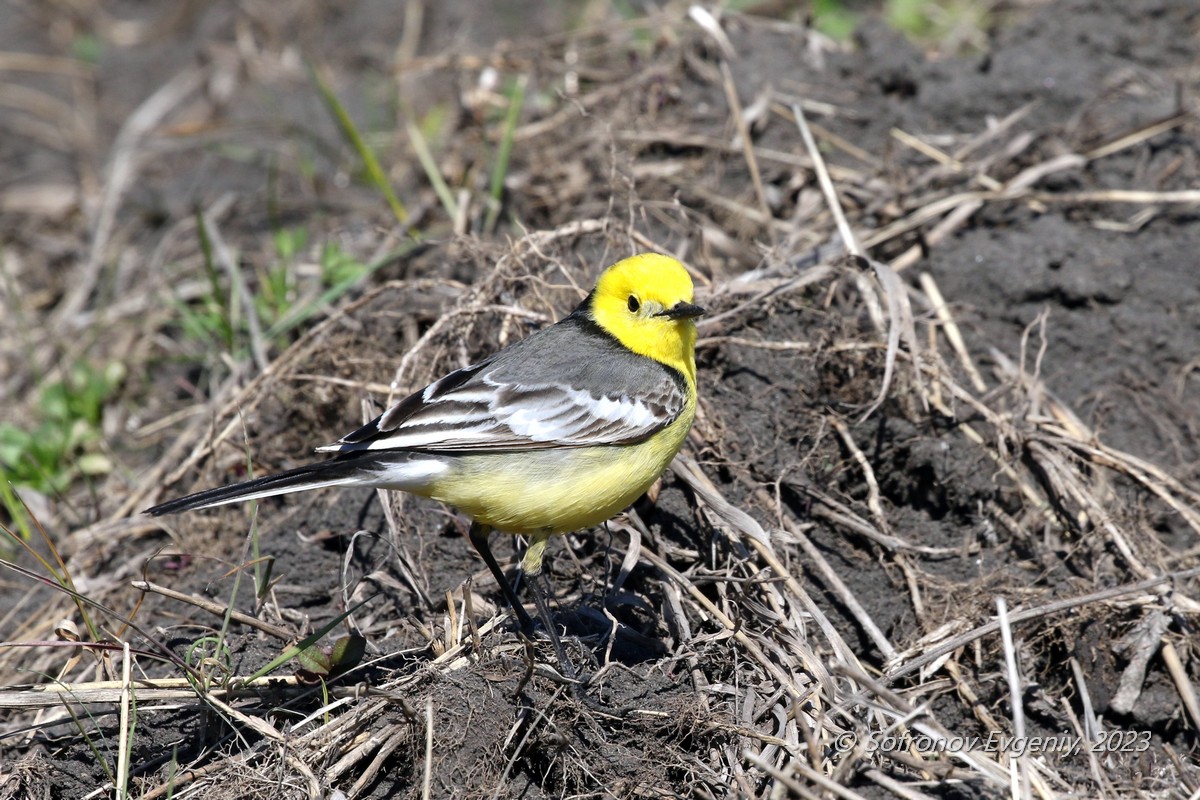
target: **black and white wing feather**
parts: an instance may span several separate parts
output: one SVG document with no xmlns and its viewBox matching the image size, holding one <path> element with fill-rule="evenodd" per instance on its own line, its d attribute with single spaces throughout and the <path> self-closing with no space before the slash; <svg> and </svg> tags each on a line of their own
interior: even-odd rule
<svg viewBox="0 0 1200 800">
<path fill-rule="evenodd" d="M 675 421 L 688 403 L 684 376 L 653 360 L 628 351 L 584 316 L 573 317 L 535 334 L 484 361 L 455 371 L 393 406 L 375 420 L 320 451 L 333 452 L 404 450 L 431 452 L 477 452 L 640 443 Z"/>
</svg>

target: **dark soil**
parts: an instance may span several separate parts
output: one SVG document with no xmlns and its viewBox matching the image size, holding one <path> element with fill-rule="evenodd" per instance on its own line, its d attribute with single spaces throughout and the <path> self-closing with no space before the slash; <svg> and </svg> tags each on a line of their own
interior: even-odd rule
<svg viewBox="0 0 1200 800">
<path fill-rule="evenodd" d="M 366 639 L 363 662 L 323 684 L 289 661 L 251 689 L 210 702 L 139 699 L 128 786 L 135 797 L 199 791 L 207 797 L 697 797 L 822 793 L 814 773 L 870 798 L 908 787 L 940 798 L 1008 796 L 1009 752 L 869 751 L 884 733 L 1012 736 L 1021 710 L 1026 735 L 1091 736 L 1112 751 L 1035 751 L 1031 796 L 1190 795 L 1197 791 L 1194 629 L 1200 534 L 1200 249 L 1198 100 L 1200 9 L 1192 0 L 1066 0 L 1010 10 L 982 53 L 932 56 L 873 20 L 848 48 L 833 48 L 792 15 L 726 15 L 722 26 L 737 57 L 681 15 L 622 22 L 544 4 L 313 3 L 82 7 L 1 2 L 0 52 L 65 57 L 98 42 L 101 54 L 72 78 L 48 66 L 0 72 L 0 87 L 28 89 L 22 112 L 0 116 L 0 260 L 3 264 L 0 375 L 15 424 L 34 424 L 42 382 L 81 358 L 125 363 L 128 374 L 101 425 L 111 473 L 59 498 L 24 492 L 82 594 L 111 610 L 93 637 L 70 599 L 16 572 L 4 585 L 0 798 L 107 795 L 120 750 L 117 705 L 30 707 L 31 685 L 119 679 L 117 652 L 8 645 L 51 640 L 66 617 L 91 641 L 132 643 L 139 676 L 248 677 L 322 626 Z M 552 542 L 548 577 L 572 667 L 497 618 L 503 598 L 465 539 L 466 519 L 432 502 L 359 490 L 321 491 L 152 522 L 135 511 L 183 492 L 295 466 L 402 394 L 562 316 L 605 264 L 646 248 L 677 254 L 694 269 L 709 319 L 700 330 L 701 413 L 686 451 L 738 518 L 680 468 L 635 507 L 638 518 Z M 315 298 L 320 242 L 380 268 L 267 348 L 269 365 L 189 333 L 183 309 L 197 309 L 211 280 L 232 291 L 202 242 L 219 237 L 257 296 L 278 256 L 271 237 L 289 227 L 307 231 L 292 291 Z M 901 268 L 925 351 L 935 315 L 920 274 L 936 282 L 984 384 L 974 383 L 940 331 L 921 377 L 902 356 L 886 401 L 867 416 L 885 376 L 885 340 L 869 312 L 874 273 L 846 260 L 791 111 L 802 102 L 854 231 L 861 239 L 968 191 L 982 205 L 946 233 L 936 227 L 954 204 L 872 244 L 869 257 Z M 399 226 L 314 86 L 307 61 L 363 128 L 412 218 Z M 496 231 L 485 229 L 490 172 L 505 131 L 505 92 L 527 80 Z M 471 196 L 457 230 L 432 189 L 405 129 L 420 122 L 447 183 Z M 1000 636 L 992 628 L 937 657 L 937 647 L 993 621 L 1001 597 L 1014 617 L 1018 710 Z M 157 592 L 137 593 L 138 579 L 230 606 L 265 623 L 256 628 Z M 749 119 L 764 194 L 760 199 L 730 107 L 724 68 Z M 134 133 L 128 120 L 158 91 L 167 107 Z M 1049 604 L 1141 582 L 1129 593 L 1052 609 Z M 511 562 L 521 543 L 495 536 L 498 557 Z M 572 669 L 594 678 L 580 690 L 562 675 Z M 32 557 L 14 553 L 11 562 L 44 575 Z M 627 577 L 621 567 L 631 547 L 642 554 Z M 420 38 L 404 38 L 420 7 Z"/>
</svg>

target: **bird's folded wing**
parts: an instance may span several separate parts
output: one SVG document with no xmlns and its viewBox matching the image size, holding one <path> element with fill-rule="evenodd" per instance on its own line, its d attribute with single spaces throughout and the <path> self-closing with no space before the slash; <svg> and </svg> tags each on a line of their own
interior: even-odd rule
<svg viewBox="0 0 1200 800">
<path fill-rule="evenodd" d="M 375 420 L 333 444 L 319 449 L 330 452 L 395 449 L 443 452 L 473 452 L 639 443 L 677 419 L 688 401 L 680 378 L 655 361 L 631 354 L 608 352 L 597 358 L 561 362 L 548 369 L 544 359 L 534 375 L 518 361 L 493 359 L 460 369 L 399 402 Z"/>
</svg>

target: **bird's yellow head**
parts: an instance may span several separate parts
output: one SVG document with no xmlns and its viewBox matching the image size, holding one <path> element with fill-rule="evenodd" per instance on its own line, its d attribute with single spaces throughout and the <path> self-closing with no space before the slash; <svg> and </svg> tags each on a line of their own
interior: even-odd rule
<svg viewBox="0 0 1200 800">
<path fill-rule="evenodd" d="M 590 299 L 590 312 L 594 321 L 631 350 L 679 370 L 693 383 L 695 379 L 694 349 L 696 338 L 694 319 L 705 312 L 693 303 L 693 284 L 689 274 L 677 260 L 662 255 L 649 253 L 627 258 L 606 269 L 599 277 Z"/>
</svg>

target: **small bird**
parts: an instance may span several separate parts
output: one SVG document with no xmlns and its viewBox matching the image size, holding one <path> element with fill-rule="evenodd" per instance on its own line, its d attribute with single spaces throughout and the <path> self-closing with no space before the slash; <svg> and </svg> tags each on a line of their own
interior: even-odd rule
<svg viewBox="0 0 1200 800">
<path fill-rule="evenodd" d="M 146 513 L 157 516 L 324 487 L 349 486 L 395 489 L 443 501 L 473 518 L 468 537 L 498 583 L 525 632 L 534 626 L 490 550 L 488 539 L 493 530 L 530 537 L 521 567 L 530 579 L 540 573 L 543 552 L 549 537 L 602 523 L 627 507 L 652 485 L 680 449 L 693 422 L 697 402 L 694 320 L 705 311 L 694 303 L 692 278 L 677 260 L 651 252 L 624 259 L 603 271 L 591 292 L 569 316 L 475 364 L 456 370 L 398 402 L 368 424 L 317 451 L 336 454 L 330 459 L 235 484 L 203 491 L 151 507 Z M 534 592 L 542 617 L 548 616 L 542 598 Z"/>
</svg>

